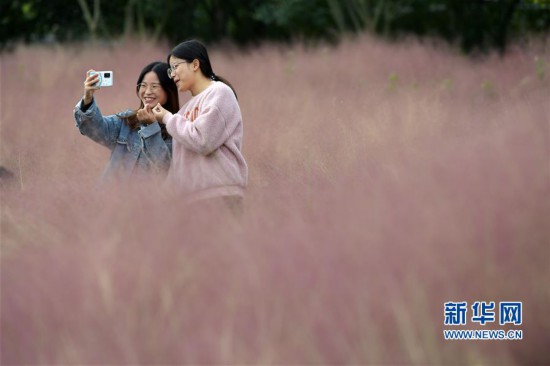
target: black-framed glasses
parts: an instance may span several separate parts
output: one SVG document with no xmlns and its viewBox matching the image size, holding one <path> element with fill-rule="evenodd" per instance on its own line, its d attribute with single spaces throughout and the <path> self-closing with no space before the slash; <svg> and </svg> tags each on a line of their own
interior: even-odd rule
<svg viewBox="0 0 550 366">
<path fill-rule="evenodd" d="M 169 78 L 172 79 L 172 73 L 176 71 L 177 68 L 180 64 L 187 63 L 187 61 L 183 61 L 174 65 L 167 69 L 167 73 Z"/>
</svg>

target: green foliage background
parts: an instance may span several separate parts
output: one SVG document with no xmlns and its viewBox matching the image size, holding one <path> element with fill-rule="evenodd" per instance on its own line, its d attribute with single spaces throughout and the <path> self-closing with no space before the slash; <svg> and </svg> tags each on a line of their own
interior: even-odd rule
<svg viewBox="0 0 550 366">
<path fill-rule="evenodd" d="M 173 43 L 193 37 L 209 42 L 230 40 L 243 45 L 256 43 L 264 40 L 287 41 L 298 39 L 310 42 L 321 40 L 337 41 L 340 35 L 368 31 L 390 38 L 413 35 L 441 38 L 459 46 L 464 52 L 483 51 L 494 49 L 504 51 L 511 40 L 518 40 L 536 34 L 546 34 L 550 28 L 550 0 L 296 0 L 70 0 L 1 0 L 0 11 L 0 47 L 4 48 L 19 42 L 70 41 L 110 39 L 131 35 L 152 39 L 166 39 Z"/>
</svg>

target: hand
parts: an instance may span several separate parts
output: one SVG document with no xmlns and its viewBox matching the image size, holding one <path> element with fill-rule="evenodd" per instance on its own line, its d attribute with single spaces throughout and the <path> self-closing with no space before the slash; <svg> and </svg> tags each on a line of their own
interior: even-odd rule
<svg viewBox="0 0 550 366">
<path fill-rule="evenodd" d="M 138 110 L 137 113 L 137 117 L 139 121 L 143 123 L 150 124 L 156 122 L 157 120 L 156 116 L 153 113 L 150 105 L 146 104 L 145 103 L 144 108 Z"/>
<path fill-rule="evenodd" d="M 91 75 L 89 74 L 95 70 L 92 69 L 87 72 L 87 76 L 84 83 L 84 95 L 83 100 L 85 105 L 90 104 L 92 101 L 94 93 L 96 90 L 101 89 L 97 86 L 93 85 L 99 81 L 99 75 L 97 74 Z"/>
<path fill-rule="evenodd" d="M 152 110 L 152 112 L 155 116 L 157 121 L 159 121 L 159 123 L 163 123 L 163 119 L 166 114 L 168 111 L 159 104 L 161 103 L 158 103 Z"/>
</svg>

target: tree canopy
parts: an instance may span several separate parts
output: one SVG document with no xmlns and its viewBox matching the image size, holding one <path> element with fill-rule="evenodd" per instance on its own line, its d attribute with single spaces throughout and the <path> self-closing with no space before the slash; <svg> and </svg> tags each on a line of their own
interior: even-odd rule
<svg viewBox="0 0 550 366">
<path fill-rule="evenodd" d="M 286 41 L 297 39 L 308 41 L 326 40 L 335 41 L 343 34 L 367 31 L 386 37 L 395 38 L 410 34 L 439 38 L 457 45 L 466 52 L 495 49 L 505 51 L 507 43 L 535 34 L 547 33 L 550 28 L 550 0 L 392 0 L 143 0 L 36 0 L 3 0 L 0 9 L 0 48 L 19 42 L 78 41 L 83 40 L 112 39 L 127 35 L 136 35 L 152 39 L 166 39 L 174 43 L 189 38 L 198 38 L 208 42 L 226 40 L 245 45 L 265 40 Z"/>
</svg>

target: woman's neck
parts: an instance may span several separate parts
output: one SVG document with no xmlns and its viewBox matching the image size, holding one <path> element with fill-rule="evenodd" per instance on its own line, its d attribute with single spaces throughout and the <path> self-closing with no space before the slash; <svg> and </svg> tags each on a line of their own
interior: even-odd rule
<svg viewBox="0 0 550 366">
<path fill-rule="evenodd" d="M 210 86 L 213 81 L 210 79 L 205 77 L 205 76 L 201 74 L 197 76 L 197 79 L 195 84 L 190 90 L 193 97 L 197 95 L 203 91 Z"/>
</svg>

